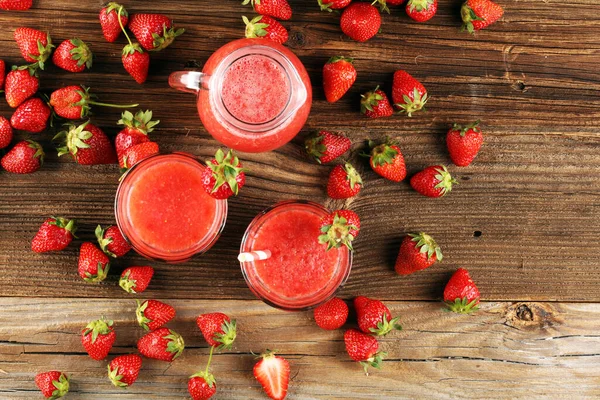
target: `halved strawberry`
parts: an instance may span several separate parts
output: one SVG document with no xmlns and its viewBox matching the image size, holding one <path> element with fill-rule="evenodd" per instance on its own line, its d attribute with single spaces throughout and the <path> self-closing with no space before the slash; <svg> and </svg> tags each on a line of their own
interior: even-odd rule
<svg viewBox="0 0 600 400">
<path fill-rule="evenodd" d="M 282 400 L 286 397 L 289 383 L 290 371 L 290 366 L 287 360 L 280 356 L 276 356 L 274 352 L 267 350 L 265 353 L 261 354 L 261 359 L 254 365 L 253 372 L 255 377 L 261 385 L 268 396 L 274 400 Z"/>
</svg>

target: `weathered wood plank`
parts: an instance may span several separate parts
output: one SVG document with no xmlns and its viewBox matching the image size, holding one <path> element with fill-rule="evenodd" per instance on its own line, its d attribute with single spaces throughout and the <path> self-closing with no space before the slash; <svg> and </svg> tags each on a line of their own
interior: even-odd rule
<svg viewBox="0 0 600 400">
<path fill-rule="evenodd" d="M 263 398 L 252 376 L 253 353 L 268 347 L 278 349 L 292 364 L 292 377 L 289 399 L 446 398 L 593 398 L 600 395 L 600 305 L 569 303 L 483 303 L 481 312 L 468 316 L 443 313 L 436 302 L 388 302 L 392 312 L 400 316 L 404 329 L 381 340 L 381 348 L 390 354 L 382 370 L 365 377 L 360 367 L 345 355 L 342 331 L 323 331 L 315 326 L 310 313 L 287 313 L 275 310 L 257 301 L 200 301 L 166 300 L 177 309 L 177 318 L 170 326 L 184 336 L 187 346 L 181 358 L 170 364 L 145 359 L 138 382 L 127 391 L 115 389 L 105 377 L 105 362 L 92 361 L 83 351 L 77 333 L 91 317 L 103 315 L 116 320 L 117 340 L 112 355 L 135 351 L 135 342 L 144 332 L 134 325 L 134 300 L 5 298 L 0 302 L 0 398 L 32 398 L 35 387 L 32 380 L 37 371 L 53 368 L 72 374 L 73 392 L 69 398 L 101 399 L 116 398 L 181 398 L 186 396 L 186 378 L 206 361 L 207 348 L 193 320 L 199 313 L 221 310 L 236 318 L 239 326 L 239 336 L 232 351 L 216 355 L 214 365 L 219 390 L 217 399 Z"/>
</svg>

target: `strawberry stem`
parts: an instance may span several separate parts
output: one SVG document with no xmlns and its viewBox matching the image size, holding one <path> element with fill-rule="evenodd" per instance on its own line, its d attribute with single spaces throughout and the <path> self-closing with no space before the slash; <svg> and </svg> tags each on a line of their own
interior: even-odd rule
<svg viewBox="0 0 600 400">
<path fill-rule="evenodd" d="M 87 103 L 90 104 L 108 107 L 117 108 L 130 108 L 137 107 L 139 104 L 120 105 L 105 103 L 88 100 Z"/>
<path fill-rule="evenodd" d="M 211 346 L 210 353 L 209 352 L 209 357 L 205 370 L 205 374 L 208 375 L 209 371 L 209 369 L 212 359 L 215 346 Z"/>
<path fill-rule="evenodd" d="M 119 24 L 124 34 L 128 41 L 130 46 L 134 46 L 133 45 L 123 25 L 120 17 L 123 9 L 123 6 L 120 6 L 117 15 Z"/>
</svg>

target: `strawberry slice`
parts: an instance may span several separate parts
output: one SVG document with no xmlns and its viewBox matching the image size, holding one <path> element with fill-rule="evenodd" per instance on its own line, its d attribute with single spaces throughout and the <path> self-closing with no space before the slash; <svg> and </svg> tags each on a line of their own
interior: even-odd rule
<svg viewBox="0 0 600 400">
<path fill-rule="evenodd" d="M 273 400 L 283 400 L 286 396 L 289 382 L 290 372 L 290 367 L 288 361 L 279 356 L 276 356 L 274 352 L 267 350 L 265 353 L 261 354 L 262 359 L 255 364 L 253 371 L 255 377 L 262 386 L 266 394 Z"/>
</svg>

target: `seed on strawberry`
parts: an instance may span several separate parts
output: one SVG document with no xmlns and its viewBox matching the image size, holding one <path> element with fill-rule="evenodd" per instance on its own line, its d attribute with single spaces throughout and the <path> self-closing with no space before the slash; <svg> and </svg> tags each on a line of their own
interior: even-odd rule
<svg viewBox="0 0 600 400">
<path fill-rule="evenodd" d="M 362 296 L 360 296 L 354 299 L 354 303 L 357 315 L 357 319 L 359 327 L 362 332 L 379 336 L 384 336 L 393 330 L 401 330 L 402 328 L 398 322 L 400 317 L 393 318 L 389 309 L 384 303 L 379 300 L 372 299 Z"/>
<path fill-rule="evenodd" d="M 125 172 L 139 162 L 151 156 L 159 153 L 159 145 L 155 142 L 144 142 L 135 145 L 127 149 L 124 153 L 121 160 L 119 160 L 122 165 L 121 172 Z"/>
<path fill-rule="evenodd" d="M 107 256 L 103 252 L 90 242 L 85 242 L 81 245 L 80 249 L 78 265 L 78 272 L 81 278 L 83 278 L 86 282 L 97 283 L 106 279 L 110 266 L 110 262 Z"/>
<path fill-rule="evenodd" d="M 445 166 L 441 165 L 437 165 L 428 167 L 414 175 L 410 180 L 410 184 L 413 188 L 415 190 L 425 196 L 436 198 L 444 196 L 452 190 L 453 184 L 457 184 L 457 182 L 451 175 Z"/>
<path fill-rule="evenodd" d="M 131 250 L 131 245 L 126 241 L 118 227 L 113 225 L 103 230 L 100 224 L 95 228 L 95 235 L 98 241 L 100 248 L 108 255 L 115 258 L 123 256 Z"/>
<path fill-rule="evenodd" d="M 138 300 L 136 300 L 137 303 L 136 316 L 138 324 L 147 331 L 153 331 L 159 329 L 173 319 L 176 314 L 176 310 L 171 306 L 165 303 L 155 300 L 147 300 L 142 303 Z"/>
<path fill-rule="evenodd" d="M 378 352 L 379 346 L 376 338 L 368 334 L 366 334 L 355 329 L 349 329 L 344 334 L 344 339 L 346 350 L 350 358 L 358 362 L 363 366 L 365 373 L 366 373 L 369 366 L 380 369 L 384 358 L 387 354 L 384 352 Z"/>
<path fill-rule="evenodd" d="M 83 346 L 90 357 L 95 360 L 104 360 L 108 355 L 116 339 L 116 334 L 113 328 L 113 321 L 102 318 L 91 322 L 81 331 L 81 341 Z"/>
<path fill-rule="evenodd" d="M 0 150 L 9 146 L 13 138 L 13 130 L 11 126 L 9 121 L 4 117 L 0 116 Z"/>
<path fill-rule="evenodd" d="M 132 385 L 137 380 L 142 364 L 142 359 L 139 355 L 133 354 L 128 354 L 115 357 L 108 366 L 108 377 L 114 386 L 124 388 Z"/>
<path fill-rule="evenodd" d="M 455 123 L 451 129 L 447 132 L 446 141 L 448 150 L 453 163 L 458 166 L 469 166 L 477 155 L 483 143 L 483 135 L 479 126 L 479 119 L 477 121 L 464 127 Z"/>
<path fill-rule="evenodd" d="M 289 383 L 290 371 L 290 366 L 288 361 L 282 357 L 267 349 L 266 352 L 260 355 L 260 359 L 255 365 L 253 369 L 253 373 L 258 382 L 260 383 L 268 397 L 274 400 L 282 400 L 286 398 Z"/>
<path fill-rule="evenodd" d="M 349 150 L 352 144 L 350 139 L 340 134 L 327 131 L 321 131 L 308 137 L 305 142 L 305 148 L 309 156 L 310 156 L 320 164 L 328 163 L 341 156 Z"/>
<path fill-rule="evenodd" d="M 60 140 L 64 143 L 57 149 L 59 156 L 70 153 L 75 161 L 79 164 L 84 165 L 111 164 L 116 162 L 116 154 L 109 139 L 101 129 L 92 124 L 88 121 L 78 126 L 72 123 L 66 124 L 67 130 L 58 133 L 53 140 Z"/>
<path fill-rule="evenodd" d="M 95 105 L 116 108 L 125 108 L 136 107 L 138 104 L 121 105 L 104 103 L 93 100 L 97 96 L 89 92 L 90 88 L 78 85 L 72 85 L 53 91 L 50 97 L 50 104 L 53 108 L 55 113 L 61 117 L 73 120 L 78 120 L 87 117 L 91 109 L 91 105 Z"/>
<path fill-rule="evenodd" d="M 348 161 L 343 165 L 336 165 L 331 172 L 329 178 L 327 186 L 327 192 L 329 197 L 335 199 L 343 199 L 352 197 L 356 195 L 360 192 L 363 183 L 360 175 L 352 165 Z"/>
<path fill-rule="evenodd" d="M 374 6 L 369 3 L 361 2 L 354 2 L 344 9 L 341 16 L 340 25 L 343 32 L 352 39 L 359 42 L 364 42 L 375 36 L 379 31 L 381 23 L 381 17 L 378 10 Z"/>
<path fill-rule="evenodd" d="M 319 237 L 319 243 L 327 245 L 327 250 L 334 248 L 338 248 L 343 245 L 353 251 L 352 242 L 358 235 L 360 228 L 360 221 L 358 216 L 354 211 L 348 210 L 337 210 L 322 219 L 321 224 L 321 234 Z"/>
<path fill-rule="evenodd" d="M 345 324 L 349 313 L 349 309 L 347 304 L 342 299 L 335 297 L 319 306 L 314 309 L 314 318 L 317 325 L 321 328 L 327 330 L 333 330 L 338 329 Z"/>
<path fill-rule="evenodd" d="M 137 347 L 139 351 L 143 356 L 164 361 L 170 362 L 180 356 L 183 351 L 185 346 L 183 338 L 176 332 L 167 328 L 160 328 L 151 332 L 150 332 L 138 340 Z"/>
<path fill-rule="evenodd" d="M 501 18 L 504 12 L 502 7 L 490 0 L 467 0 L 463 5 L 461 9 L 461 15 L 463 22 L 461 30 L 466 30 L 472 34 L 477 30 L 480 30 L 485 28 L 492 24 Z"/>
<path fill-rule="evenodd" d="M 193 400 L 208 400 L 217 392 L 216 381 L 213 375 L 209 372 L 215 346 L 211 346 L 209 358 L 205 369 L 196 373 L 189 378 L 188 385 L 188 390 Z"/>
<path fill-rule="evenodd" d="M 424 22 L 429 20 L 436 14 L 438 5 L 438 0 L 409 0 L 406 6 L 406 12 L 408 16 L 412 19 L 417 22 Z"/>
<path fill-rule="evenodd" d="M 370 158 L 370 165 L 374 172 L 386 179 L 396 182 L 402 181 L 406 176 L 406 168 L 404 158 L 399 147 L 397 145 L 387 142 L 377 145 L 374 141 L 369 141 L 369 146 L 371 147 Z"/>
<path fill-rule="evenodd" d="M 207 166 L 202 175 L 202 181 L 205 191 L 213 197 L 219 199 L 224 199 L 238 194 L 240 188 L 244 187 L 245 181 L 245 170 L 242 165 L 237 156 L 236 157 L 231 149 L 226 154 L 220 149 L 218 149 L 213 160 L 206 162 Z"/>
<path fill-rule="evenodd" d="M 105 38 L 108 42 L 115 42 L 122 32 L 117 13 L 119 9 L 122 9 L 120 17 L 122 26 L 126 26 L 129 20 L 127 10 L 119 4 L 115 2 L 108 2 L 101 10 L 99 14 L 99 18 L 103 34 Z"/>
<path fill-rule="evenodd" d="M 43 163 L 45 154 L 40 144 L 34 141 L 28 140 L 17 143 L 1 160 L 0 163 L 4 169 L 8 172 L 19 174 L 26 174 L 35 172 L 40 168 Z"/>
<path fill-rule="evenodd" d="M 120 287 L 123 288 L 126 292 L 134 294 L 136 293 L 140 293 L 146 290 L 154 274 L 154 269 L 149 266 L 134 266 L 125 269 L 122 273 L 119 282 Z"/>
<path fill-rule="evenodd" d="M 27 62 L 34 63 L 41 69 L 43 70 L 45 61 L 49 58 L 53 48 L 55 47 L 52 43 L 50 35 L 35 29 L 26 27 L 20 27 L 15 30 L 14 34 L 14 38 L 18 45 L 23 57 Z"/>
<path fill-rule="evenodd" d="M 30 9 L 33 3 L 33 0 L 0 0 L 0 9 L 8 11 L 24 11 Z"/>
<path fill-rule="evenodd" d="M 33 133 L 38 133 L 44 131 L 47 127 L 48 121 L 52 113 L 52 111 L 48 105 L 38 97 L 27 100 L 17 107 L 10 120 L 11 125 L 14 129 L 27 131 Z"/>
<path fill-rule="evenodd" d="M 284 26 L 274 19 L 268 16 L 258 15 L 250 21 L 246 16 L 242 16 L 243 21 L 245 24 L 245 38 L 261 38 L 268 39 L 277 43 L 282 44 L 288 40 L 288 32 Z"/>
<path fill-rule="evenodd" d="M 59 371 L 50 371 L 37 374 L 34 381 L 46 399 L 54 400 L 65 396 L 69 390 L 69 379 L 67 375 Z"/>
<path fill-rule="evenodd" d="M 93 55 L 86 43 L 79 39 L 75 38 L 76 39 L 67 40 L 63 41 L 56 49 L 52 58 L 53 63 L 60 68 L 72 72 L 81 72 L 92 67 L 92 63 Z"/>
<path fill-rule="evenodd" d="M 212 346 L 220 350 L 223 349 L 230 349 L 237 336 L 237 328 L 236 321 L 229 318 L 226 314 L 218 312 L 198 315 L 196 322 L 206 341 Z"/>
<path fill-rule="evenodd" d="M 318 0 L 318 4 L 320 7 L 321 11 L 324 11 L 333 12 L 333 10 L 338 10 L 342 9 L 346 7 L 350 4 L 352 0 Z"/>
<path fill-rule="evenodd" d="M 184 33 L 185 29 L 177 29 L 173 28 L 173 23 L 171 19 L 161 14 L 143 14 L 141 13 L 132 15 L 129 20 L 128 27 L 145 50 L 152 51 L 159 51 L 169 46 L 174 41 L 176 37 Z"/>
<path fill-rule="evenodd" d="M 394 73 L 392 92 L 392 99 L 395 107 L 401 112 L 405 112 L 411 118 L 412 113 L 423 110 L 429 98 L 426 89 L 420 82 L 405 71 L 399 70 Z"/>
<path fill-rule="evenodd" d="M 19 67 L 13 67 L 12 71 L 7 74 L 5 80 L 5 97 L 7 102 L 11 108 L 16 108 L 26 100 L 35 94 L 39 88 L 39 79 L 37 75 L 36 69 L 29 66 L 23 66 Z"/>
<path fill-rule="evenodd" d="M 76 222 L 74 219 L 69 220 L 61 217 L 52 217 L 45 220 L 32 240 L 31 247 L 34 252 L 41 253 L 52 251 L 60 251 L 66 248 L 71 242 L 77 229 Z"/>
<path fill-rule="evenodd" d="M 417 233 L 410 233 L 403 239 L 395 265 L 395 271 L 401 275 L 408 275 L 420 270 L 426 269 L 432 265 L 437 261 L 442 261 L 443 257 L 441 249 L 436 242 L 433 237 L 423 232 Z"/>
<path fill-rule="evenodd" d="M 459 268 L 452 276 L 446 285 L 443 296 L 448 310 L 453 312 L 466 314 L 471 313 L 479 309 L 478 305 L 480 300 L 480 293 L 476 285 L 471 278 L 467 270 L 463 268 Z"/>
<path fill-rule="evenodd" d="M 361 112 L 370 118 L 375 118 L 388 117 L 393 115 L 393 109 L 389 102 L 387 95 L 377 86 L 374 90 L 361 95 Z"/>
<path fill-rule="evenodd" d="M 338 101 L 351 87 L 357 79 L 357 72 L 353 64 L 353 59 L 340 56 L 336 56 L 331 58 L 330 58 L 323 68 L 323 87 L 327 101 L 331 103 Z"/>
<path fill-rule="evenodd" d="M 269 16 L 279 20 L 287 20 L 291 19 L 292 15 L 292 10 L 287 0 L 244 0 L 241 5 L 251 4 L 256 12 L 259 14 Z"/>
<path fill-rule="evenodd" d="M 124 111 L 121 116 L 121 119 L 116 123 L 119 125 L 123 125 L 124 127 L 117 135 L 115 139 L 115 147 L 120 163 L 126 150 L 134 145 L 150 141 L 147 134 L 153 131 L 155 126 L 159 124 L 160 120 L 152 121 L 153 112 L 149 110 L 144 111 L 140 110 L 135 115 L 128 111 Z"/>
</svg>

